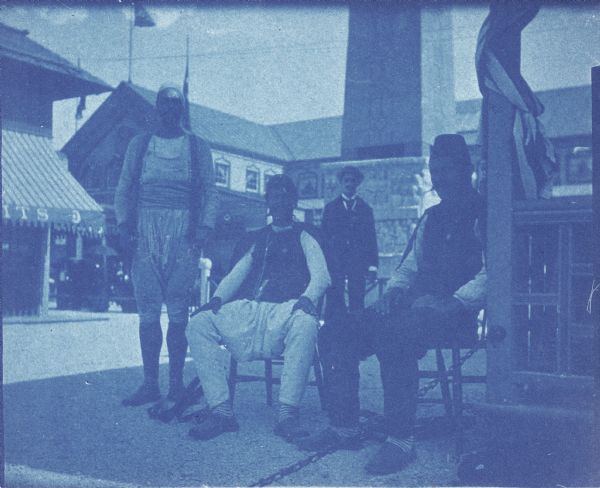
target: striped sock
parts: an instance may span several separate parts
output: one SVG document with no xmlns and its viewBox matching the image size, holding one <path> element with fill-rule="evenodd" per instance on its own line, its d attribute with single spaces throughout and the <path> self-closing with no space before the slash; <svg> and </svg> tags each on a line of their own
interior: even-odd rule
<svg viewBox="0 0 600 488">
<path fill-rule="evenodd" d="M 219 404 L 212 409 L 212 413 L 225 417 L 233 417 L 233 411 L 231 403 L 228 401 L 226 401 Z"/>
<path fill-rule="evenodd" d="M 385 441 L 398 447 L 404 452 L 409 453 L 413 449 L 414 445 L 414 436 L 411 436 L 400 439 L 392 436 L 388 436 Z"/>
<path fill-rule="evenodd" d="M 299 407 L 283 403 L 280 403 L 279 408 L 279 422 L 280 422 L 289 418 L 298 417 L 299 415 Z"/>
<path fill-rule="evenodd" d="M 360 431 L 358 426 L 355 426 L 351 427 L 332 427 L 332 428 L 340 437 L 345 438 L 349 438 L 356 437 L 359 435 Z"/>
</svg>

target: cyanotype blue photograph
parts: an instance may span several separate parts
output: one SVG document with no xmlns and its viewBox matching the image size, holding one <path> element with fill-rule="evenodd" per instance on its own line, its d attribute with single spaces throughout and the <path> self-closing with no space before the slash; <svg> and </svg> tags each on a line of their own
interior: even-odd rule
<svg viewBox="0 0 600 488">
<path fill-rule="evenodd" d="M 241 486 L 478 486 L 543 487 L 600 486 L 600 3 L 493 0 L 485 2 L 417 1 L 131 1 L 54 1 L 0 1 L 2 221 L 1 288 L 2 320 L 0 486 L 19 488 L 99 488 Z"/>
</svg>

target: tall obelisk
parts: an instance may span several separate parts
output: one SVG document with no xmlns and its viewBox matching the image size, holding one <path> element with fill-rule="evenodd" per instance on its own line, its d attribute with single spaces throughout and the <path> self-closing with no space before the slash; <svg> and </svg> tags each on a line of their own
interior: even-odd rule
<svg viewBox="0 0 600 488">
<path fill-rule="evenodd" d="M 356 2 L 349 6 L 349 31 L 342 141 L 342 154 L 345 159 L 367 159 L 392 156 L 420 156 L 428 154 L 428 148 L 436 134 L 455 130 L 454 122 L 455 114 L 452 27 L 451 7 L 403 5 L 399 2 L 378 3 Z"/>
</svg>

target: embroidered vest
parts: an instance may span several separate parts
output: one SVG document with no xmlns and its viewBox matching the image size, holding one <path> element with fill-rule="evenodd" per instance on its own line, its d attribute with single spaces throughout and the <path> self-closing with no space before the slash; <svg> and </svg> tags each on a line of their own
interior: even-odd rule
<svg viewBox="0 0 600 488">
<path fill-rule="evenodd" d="M 240 298 L 279 303 L 295 298 L 299 298 L 306 288 L 310 280 L 310 275 L 301 243 L 300 237 L 305 228 L 301 223 L 294 223 L 290 229 L 276 232 L 269 225 L 257 232 L 254 240 L 253 263 L 249 274 L 242 286 Z"/>
</svg>

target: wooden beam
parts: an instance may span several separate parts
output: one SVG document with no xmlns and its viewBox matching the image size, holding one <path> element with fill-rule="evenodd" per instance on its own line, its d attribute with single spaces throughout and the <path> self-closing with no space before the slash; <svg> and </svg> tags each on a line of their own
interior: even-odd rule
<svg viewBox="0 0 600 488">
<path fill-rule="evenodd" d="M 488 287 L 492 292 L 488 294 L 487 313 L 490 330 L 496 327 L 506 329 L 506 336 L 504 340 L 487 348 L 487 401 L 496 404 L 504 404 L 511 401 L 513 396 L 510 374 L 515 367 L 515 339 L 512 306 L 512 277 L 513 221 L 513 186 L 514 173 L 513 168 L 516 163 L 513 135 L 515 109 L 505 97 L 493 91 L 488 91 L 486 100 L 487 114 L 486 113 L 488 141 L 485 157 L 487 162 L 487 193 L 488 197 L 487 234 L 487 257 Z M 507 70 L 519 72 L 520 66 L 520 30 L 508 31 L 499 38 L 494 52 Z"/>
<path fill-rule="evenodd" d="M 513 345 L 514 339 L 512 313 L 512 269 L 512 163 L 514 155 L 512 135 L 512 130 L 515 113 L 511 104 L 502 96 L 492 92 L 489 96 L 487 165 L 488 173 L 487 261 L 488 285 L 493 292 L 489 293 L 487 306 L 488 324 L 489 328 L 501 327 L 507 331 L 506 337 L 500 344 L 487 346 L 487 402 L 501 404 L 511 398 L 510 374 L 513 363 Z"/>
<path fill-rule="evenodd" d="M 593 225 L 594 247 L 593 257 L 594 267 L 594 285 L 600 284 L 600 65 L 592 68 L 592 114 L 593 176 Z M 600 341 L 600 289 L 592 294 L 591 314 L 593 314 L 595 352 L 594 363 L 595 380 L 594 385 L 594 402 L 595 450 L 595 460 L 600 459 Z"/>
<path fill-rule="evenodd" d="M 40 290 L 39 315 L 45 315 L 48 313 L 49 295 L 50 262 L 50 239 L 51 231 L 50 226 L 46 226 L 41 229 L 41 246 L 40 250 L 41 254 Z"/>
</svg>

